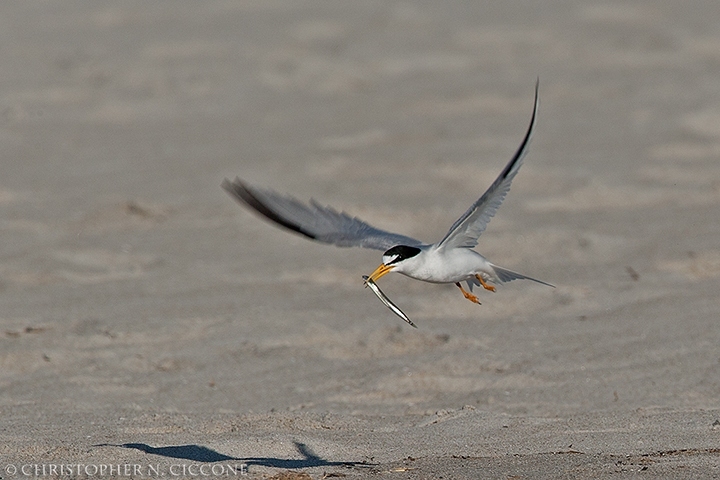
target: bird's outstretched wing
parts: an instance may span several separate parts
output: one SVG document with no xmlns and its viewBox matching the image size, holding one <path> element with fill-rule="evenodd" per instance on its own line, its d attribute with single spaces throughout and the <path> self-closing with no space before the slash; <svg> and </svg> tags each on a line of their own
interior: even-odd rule
<svg viewBox="0 0 720 480">
<path fill-rule="evenodd" d="M 535 103 L 529 127 L 524 138 L 515 154 L 494 182 L 488 189 L 452 226 L 443 239 L 436 246 L 443 249 L 459 248 L 471 248 L 477 245 L 478 237 L 482 234 L 490 220 L 494 215 L 509 191 L 512 181 L 522 164 L 523 159 L 526 154 L 536 123 L 539 100 L 538 90 L 539 84 L 539 79 L 535 87 Z"/>
<path fill-rule="evenodd" d="M 378 229 L 357 218 L 329 207 L 323 207 L 313 200 L 307 205 L 291 197 L 280 195 L 272 191 L 251 186 L 237 178 L 232 182 L 226 178 L 221 185 L 233 198 L 279 225 L 313 240 L 342 247 L 360 247 L 381 250 L 386 250 L 397 245 L 419 246 L 423 243 L 412 238 Z"/>
</svg>

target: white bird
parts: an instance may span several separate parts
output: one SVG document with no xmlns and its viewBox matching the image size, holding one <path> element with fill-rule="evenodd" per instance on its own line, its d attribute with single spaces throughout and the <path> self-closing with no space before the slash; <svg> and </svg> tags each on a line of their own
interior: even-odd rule
<svg viewBox="0 0 720 480">
<path fill-rule="evenodd" d="M 535 87 L 535 103 L 529 127 L 517 151 L 488 190 L 453 224 L 445 236 L 438 243 L 426 244 L 413 238 L 376 228 L 357 218 L 328 206 L 324 207 L 311 199 L 309 206 L 291 197 L 280 195 L 272 191 L 251 186 L 237 178 L 233 181 L 223 180 L 222 187 L 236 200 L 281 226 L 317 241 L 342 247 L 362 247 L 385 251 L 380 266 L 365 280 L 373 282 L 390 272 L 396 272 L 421 281 L 441 284 L 454 283 L 468 300 L 480 304 L 478 297 L 471 293 L 474 286 L 480 285 L 492 292 L 496 289 L 491 283 L 498 284 L 518 279 L 526 279 L 553 287 L 553 285 L 493 264 L 482 255 L 472 249 L 505 198 L 526 154 L 535 127 L 539 103 L 538 82 Z M 460 284 L 464 281 L 467 285 L 468 292 Z"/>
</svg>

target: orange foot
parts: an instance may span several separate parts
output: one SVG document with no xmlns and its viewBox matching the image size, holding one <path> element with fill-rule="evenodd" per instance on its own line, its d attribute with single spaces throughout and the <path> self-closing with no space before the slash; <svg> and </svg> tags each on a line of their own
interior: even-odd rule
<svg viewBox="0 0 720 480">
<path fill-rule="evenodd" d="M 465 298 L 479 305 L 481 304 L 477 296 L 476 296 L 471 293 L 464 290 L 460 284 L 461 283 L 455 283 L 458 288 L 460 288 L 460 289 L 463 294 Z"/>
<path fill-rule="evenodd" d="M 478 280 L 485 289 L 490 291 L 495 292 L 496 290 L 497 289 L 493 286 L 486 283 L 480 275 L 475 275 Z"/>
</svg>

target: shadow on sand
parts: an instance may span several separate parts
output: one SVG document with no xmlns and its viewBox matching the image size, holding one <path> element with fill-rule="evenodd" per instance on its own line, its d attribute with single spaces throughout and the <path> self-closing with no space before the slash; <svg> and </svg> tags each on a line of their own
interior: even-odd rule
<svg viewBox="0 0 720 480">
<path fill-rule="evenodd" d="M 331 461 L 324 459 L 313 452 L 306 444 L 294 441 L 295 447 L 302 458 L 296 459 L 286 459 L 271 457 L 259 457 L 241 458 L 229 456 L 203 446 L 195 445 L 183 445 L 159 447 L 154 447 L 141 443 L 111 444 L 94 445 L 98 447 L 107 446 L 139 450 L 145 453 L 171 458 L 181 459 L 199 462 L 207 462 L 238 461 L 248 466 L 260 466 L 285 469 L 299 469 L 313 467 L 330 467 L 334 466 L 355 467 L 363 466 L 367 467 L 372 465 L 365 462 L 349 462 Z"/>
</svg>

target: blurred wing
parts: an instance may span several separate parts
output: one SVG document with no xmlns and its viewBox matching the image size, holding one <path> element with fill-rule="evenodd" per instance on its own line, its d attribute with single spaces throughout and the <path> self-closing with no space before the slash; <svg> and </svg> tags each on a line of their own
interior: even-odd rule
<svg viewBox="0 0 720 480">
<path fill-rule="evenodd" d="M 240 203 L 249 207 L 276 224 L 303 235 L 313 240 L 342 247 L 361 247 L 384 251 L 397 245 L 419 246 L 422 242 L 412 238 L 378 229 L 355 217 L 350 216 L 343 212 L 338 212 L 331 207 L 323 207 L 313 200 L 307 205 L 291 197 L 282 196 L 272 191 L 253 187 L 236 178 L 234 181 L 224 180 L 221 186 Z"/>
<path fill-rule="evenodd" d="M 487 191 L 454 223 L 446 235 L 438 244 L 438 248 L 471 248 L 477 245 L 478 238 L 483 232 L 510 190 L 511 183 L 521 166 L 536 124 L 537 112 L 539 104 L 539 97 L 538 93 L 539 79 L 535 88 L 535 103 L 529 127 L 525 136 L 514 156 Z"/>
</svg>

